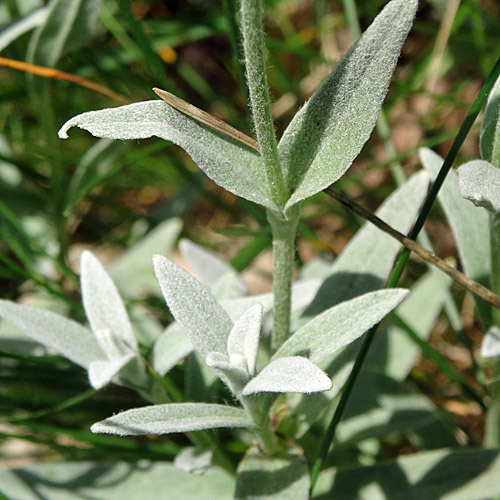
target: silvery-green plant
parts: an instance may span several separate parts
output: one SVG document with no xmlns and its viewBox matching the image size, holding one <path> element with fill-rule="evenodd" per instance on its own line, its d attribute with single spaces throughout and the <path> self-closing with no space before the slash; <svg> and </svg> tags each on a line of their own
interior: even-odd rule
<svg viewBox="0 0 500 500">
<path fill-rule="evenodd" d="M 99 262 L 88 252 L 82 255 L 81 281 L 83 301 L 89 324 L 89 329 L 57 315 L 2 301 L 0 315 L 23 331 L 87 369 L 93 387 L 101 387 L 111 381 L 136 389 L 154 405 L 129 410 L 93 425 L 92 431 L 128 435 L 195 431 L 223 427 L 247 427 L 258 440 L 239 467 L 236 498 L 306 498 L 309 490 L 308 467 L 299 447 L 290 440 L 303 436 L 323 414 L 338 393 L 352 363 L 336 364 L 352 343 L 399 305 L 408 292 L 400 289 L 379 290 L 392 265 L 398 246 L 385 246 L 381 254 L 362 233 L 319 279 L 305 279 L 316 271 L 306 269 L 302 280 L 292 286 L 293 257 L 301 202 L 338 180 L 349 168 L 372 132 L 403 43 L 414 20 L 417 0 L 391 0 L 360 39 L 348 52 L 314 95 L 293 118 L 278 144 L 272 123 L 265 67 L 262 0 L 241 0 L 242 35 L 252 114 L 258 149 L 254 149 L 162 102 L 155 100 L 78 115 L 65 123 L 58 134 L 64 139 L 73 125 L 87 130 L 97 137 L 124 140 L 155 136 L 179 144 L 214 182 L 233 193 L 265 207 L 273 237 L 274 272 L 273 295 L 247 297 L 240 279 L 228 270 L 224 279 L 209 283 L 211 290 L 168 259 L 156 254 L 153 265 L 164 299 L 176 321 L 156 340 L 149 362 L 140 356 L 137 340 L 117 290 Z M 147 367 L 161 376 L 193 350 L 234 395 L 234 405 L 201 402 L 173 403 Z M 425 174 L 410 179 L 398 195 L 399 217 L 393 223 L 407 231 L 429 183 Z M 288 409 L 284 421 L 292 431 L 285 439 L 275 432 L 277 408 L 282 402 Z M 276 478 L 276 491 L 257 491 L 261 486 L 254 480 L 257 473 Z M 272 312 L 273 327 L 268 332 L 264 324 L 265 316 Z M 313 393 L 325 393 L 323 399 L 314 399 Z M 262 343 L 262 336 L 269 334 L 270 342 Z M 400 209 L 407 202 L 407 211 Z"/>
</svg>

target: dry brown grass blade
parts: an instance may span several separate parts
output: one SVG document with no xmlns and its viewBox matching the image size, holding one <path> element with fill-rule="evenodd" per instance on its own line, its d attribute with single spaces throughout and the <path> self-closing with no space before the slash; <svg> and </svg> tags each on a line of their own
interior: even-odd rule
<svg viewBox="0 0 500 500">
<path fill-rule="evenodd" d="M 188 116 L 225 134 L 259 152 L 259 147 L 256 141 L 240 131 L 231 126 L 225 122 L 202 110 L 167 91 L 157 88 L 153 88 L 153 90 L 157 95 L 171 106 Z"/>
<path fill-rule="evenodd" d="M 41 77 L 67 81 L 85 87 L 102 94 L 108 97 L 119 104 L 129 104 L 131 101 L 125 97 L 109 89 L 90 80 L 65 72 L 51 68 L 35 65 L 7 58 L 0 57 L 0 66 L 8 67 L 17 70 L 33 74 Z"/>
</svg>

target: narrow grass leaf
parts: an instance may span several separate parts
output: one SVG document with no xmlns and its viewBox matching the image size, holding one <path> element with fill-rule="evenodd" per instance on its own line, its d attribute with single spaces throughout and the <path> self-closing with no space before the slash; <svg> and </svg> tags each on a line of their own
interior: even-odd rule
<svg viewBox="0 0 500 500">
<path fill-rule="evenodd" d="M 283 357 L 274 359 L 262 369 L 263 370 L 246 385 L 242 392 L 243 396 L 261 392 L 288 393 L 286 392 L 309 393 L 327 391 L 332 387 L 331 379 L 319 368 L 304 357 L 295 356 L 293 357 Z"/>
<path fill-rule="evenodd" d="M 279 146 L 280 157 L 288 186 L 293 193 L 287 204 L 287 208 L 320 191 L 340 178 L 349 167 L 369 137 L 375 124 L 403 43 L 411 27 L 417 7 L 417 0 L 391 0 L 363 35 L 347 53 L 313 96 L 296 115 L 285 132 Z"/>
<path fill-rule="evenodd" d="M 473 160 L 459 167 L 457 171 L 459 182 L 459 188 L 462 196 L 472 202 L 476 206 L 485 208 L 489 211 L 495 213 L 500 212 L 500 168 L 496 167 L 487 161 L 481 160 Z"/>
<path fill-rule="evenodd" d="M 402 382 L 397 381 L 367 367 L 360 376 L 359 383 L 363 390 L 355 393 L 338 428 L 337 437 L 337 442 L 343 446 L 350 445 L 372 438 L 380 438 L 393 432 L 407 432 L 418 429 L 436 421 L 436 408 L 425 396 L 409 388 Z"/>
<path fill-rule="evenodd" d="M 137 342 L 124 305 L 113 282 L 100 263 L 92 253 L 85 251 L 81 258 L 81 278 L 82 298 L 86 314 L 93 332 L 109 330 L 114 338 L 122 340 L 133 352 L 138 350 Z M 112 359 L 112 352 L 110 352 L 110 359 Z"/>
<path fill-rule="evenodd" d="M 180 404 L 168 404 L 149 406 L 125 411 L 114 416 L 92 425 L 91 431 L 95 433 L 106 433 L 123 435 L 162 434 L 194 431 L 206 429 L 225 427 L 252 427 L 252 423 L 245 411 L 239 408 L 215 404 L 195 403 L 184 403 Z"/>
<path fill-rule="evenodd" d="M 66 204 L 64 209 L 66 213 L 70 213 L 74 208 L 76 204 L 109 175 L 116 164 L 115 162 L 119 153 L 124 147 L 123 143 L 120 143 L 106 139 L 103 139 L 96 142 L 83 156 L 71 177 L 66 196 Z"/>
<path fill-rule="evenodd" d="M 195 349 L 187 358 L 185 363 L 184 390 L 185 400 L 195 402 L 214 401 L 218 396 L 218 389 L 216 385 L 218 378 L 223 379 L 213 368 L 208 367 L 205 360 Z"/>
<path fill-rule="evenodd" d="M 9 301 L 0 300 L 0 315 L 3 319 L 17 328 L 30 337 L 59 353 L 82 367 L 87 368 L 94 360 L 105 360 L 106 357 L 91 331 L 72 320 L 51 312 L 13 303 Z"/>
<path fill-rule="evenodd" d="M 485 210 L 475 208 L 467 201 L 462 198 L 459 191 L 458 177 L 454 171 L 450 171 L 438 197 L 455 236 L 459 255 L 468 277 L 483 283 L 490 273 L 490 251 L 485 242 L 489 240 L 489 226 L 488 215 Z M 442 157 L 427 148 L 423 148 L 418 151 L 423 167 L 435 177 L 444 161 Z"/>
<path fill-rule="evenodd" d="M 305 357 L 314 363 L 319 363 L 326 359 L 358 338 L 370 328 L 379 322 L 403 300 L 409 291 L 401 289 L 391 289 L 372 292 L 332 307 L 310 321 L 289 338 L 272 357 L 276 360 L 286 356 L 299 355 Z"/>
<path fill-rule="evenodd" d="M 227 341 L 233 324 L 226 312 L 207 289 L 183 269 L 167 259 L 159 255 L 155 255 L 153 260 L 156 275 L 164 297 L 174 317 L 187 333 L 194 347 L 204 359 L 211 352 L 217 352 L 225 355 L 227 351 Z"/>
<path fill-rule="evenodd" d="M 229 137 L 187 116 L 160 100 L 153 100 L 115 108 L 88 112 L 74 117 L 65 123 L 59 131 L 59 138 L 67 138 L 67 132 L 71 127 L 76 126 L 86 130 L 96 137 L 124 140 L 149 138 L 154 136 L 171 141 L 184 149 L 204 172 L 217 184 L 229 191 L 241 197 L 270 208 L 276 208 L 270 198 L 260 157 L 256 151 Z"/>
</svg>

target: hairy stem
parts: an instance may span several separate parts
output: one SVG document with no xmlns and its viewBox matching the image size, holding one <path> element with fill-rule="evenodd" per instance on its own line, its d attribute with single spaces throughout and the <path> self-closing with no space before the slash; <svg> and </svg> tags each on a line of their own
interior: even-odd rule
<svg viewBox="0 0 500 500">
<path fill-rule="evenodd" d="M 285 217 L 280 214 L 268 210 L 267 215 L 272 229 L 273 243 L 273 254 L 274 266 L 273 273 L 274 313 L 273 320 L 274 324 L 272 340 L 272 347 L 275 351 L 285 342 L 289 335 L 290 325 L 291 301 L 291 288 L 293 276 L 293 266 L 294 262 L 296 229 L 300 215 L 300 207 L 297 205 L 287 212 L 288 217 Z"/>
<path fill-rule="evenodd" d="M 246 410 L 251 416 L 256 426 L 254 430 L 260 441 L 260 445 L 267 455 L 271 456 L 277 453 L 280 449 L 277 437 L 271 428 L 267 411 L 263 411 L 262 404 L 264 398 L 260 397 L 262 395 L 250 395 L 241 397 L 241 402 Z"/>
<path fill-rule="evenodd" d="M 274 203 L 282 210 L 289 196 L 281 169 L 278 154 L 275 132 L 272 118 L 265 63 L 265 54 L 264 35 L 262 27 L 263 0 L 241 0 L 241 20 L 246 71 L 254 126 L 262 157 L 269 188 Z"/>
</svg>

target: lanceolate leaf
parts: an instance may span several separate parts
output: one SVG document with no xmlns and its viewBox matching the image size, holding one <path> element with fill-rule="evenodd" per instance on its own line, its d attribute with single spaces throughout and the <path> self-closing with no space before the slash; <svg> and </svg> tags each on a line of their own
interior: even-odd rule
<svg viewBox="0 0 500 500">
<path fill-rule="evenodd" d="M 466 163 L 458 168 L 459 187 L 461 195 L 473 203 L 477 206 L 485 208 L 494 213 L 500 212 L 500 168 L 496 167 L 487 161 L 480 160 L 476 160 Z"/>
<path fill-rule="evenodd" d="M 184 403 L 180 404 L 167 404 L 150 406 L 129 410 L 94 424 L 91 428 L 92 432 L 99 433 L 108 433 L 122 435 L 163 434 L 178 432 L 184 432 L 223 427 L 252 427 L 252 423 L 244 410 L 234 407 L 215 404 L 195 403 Z"/>
<path fill-rule="evenodd" d="M 9 301 L 0 300 L 0 317 L 17 328 L 30 337 L 61 354 L 84 368 L 88 368 L 91 363 L 96 360 L 105 360 L 106 356 L 101 349 L 91 331 L 77 323 L 64 317 L 46 310 L 41 310 L 13 303 Z"/>
<path fill-rule="evenodd" d="M 149 138 L 154 136 L 171 141 L 184 149 L 204 172 L 216 183 L 232 193 L 270 208 L 275 208 L 270 200 L 263 168 L 260 157 L 256 151 L 225 135 L 183 114 L 162 101 L 157 100 L 136 103 L 116 108 L 89 112 L 75 116 L 63 125 L 59 132 L 59 138 L 67 138 L 67 131 L 75 125 L 86 130 L 96 137 L 124 140 Z"/>
<path fill-rule="evenodd" d="M 264 294 L 256 295 L 235 299 L 221 300 L 221 304 L 233 321 L 235 321 L 251 307 L 257 304 L 261 304 L 265 313 L 271 310 L 273 305 L 273 297 L 272 293 L 266 293 Z M 310 303 L 322 283 L 316 279 L 295 282 L 292 286 L 291 296 L 292 302 L 292 310 L 301 309 Z"/>
<path fill-rule="evenodd" d="M 90 252 L 87 251 L 82 254 L 81 261 L 81 277 L 82 297 L 87 317 L 93 331 L 109 330 L 115 339 L 122 339 L 125 344 L 132 350 L 137 351 L 137 342 L 132 329 L 128 316 L 121 298 L 116 288 L 111 279 L 99 262 Z"/>
<path fill-rule="evenodd" d="M 212 450 L 205 450 L 193 447 L 185 447 L 175 456 L 174 465 L 180 469 L 198 475 L 202 474 L 207 470 L 208 470 L 212 462 L 213 452 Z"/>
<path fill-rule="evenodd" d="M 369 293 L 357 298 L 342 303 L 329 309 L 310 321 L 289 338 L 274 355 L 272 359 L 278 359 L 286 356 L 297 355 L 306 357 L 314 363 L 319 363 L 331 356 L 336 352 L 358 338 L 372 326 L 380 321 L 401 302 L 408 292 L 401 289 L 389 289 Z"/>
<path fill-rule="evenodd" d="M 224 383 L 229 388 L 236 398 L 241 399 L 242 390 L 249 378 L 247 370 L 236 364 L 230 362 L 228 356 L 213 352 L 208 354 L 205 361 L 206 365 L 214 370 L 215 372 Z"/>
<path fill-rule="evenodd" d="M 227 341 L 233 324 L 229 317 L 209 291 L 187 272 L 164 257 L 155 254 L 153 261 L 156 274 L 164 297 L 174 317 L 185 330 L 193 345 L 204 358 L 211 352 L 216 352 L 227 355 Z"/>
<path fill-rule="evenodd" d="M 269 392 L 284 393 L 288 392 L 307 393 L 326 391 L 332 387 L 331 381 L 327 375 L 315 365 L 305 358 L 297 356 L 293 357 L 284 357 L 272 360 L 263 370 L 246 385 L 242 393 L 245 396 L 260 392 Z"/>
<path fill-rule="evenodd" d="M 410 29 L 417 7 L 417 0 L 392 0 L 383 10 L 364 34 L 348 52 L 320 88 L 292 120 L 279 145 L 280 155 L 288 186 L 293 193 L 287 204 L 288 207 L 320 191 L 340 178 L 349 167 L 370 135 L 375 124 L 403 43 Z"/>
</svg>

